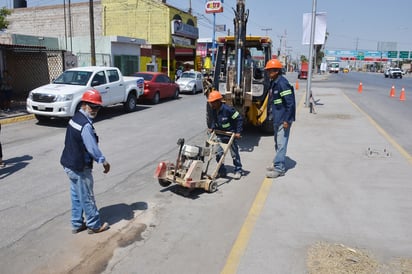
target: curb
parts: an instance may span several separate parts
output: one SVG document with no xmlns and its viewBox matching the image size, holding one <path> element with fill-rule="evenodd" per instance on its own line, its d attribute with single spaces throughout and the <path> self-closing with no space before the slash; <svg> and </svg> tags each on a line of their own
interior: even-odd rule
<svg viewBox="0 0 412 274">
<path fill-rule="evenodd" d="M 24 115 L 12 117 L 1 119 L 0 118 L 0 122 L 2 125 L 9 124 L 19 122 L 30 120 L 35 118 L 34 114 L 26 114 L 28 115 Z"/>
</svg>

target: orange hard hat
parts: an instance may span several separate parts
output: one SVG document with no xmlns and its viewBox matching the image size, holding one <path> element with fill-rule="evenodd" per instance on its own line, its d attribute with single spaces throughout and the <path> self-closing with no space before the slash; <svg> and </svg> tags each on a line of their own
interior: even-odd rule
<svg viewBox="0 0 412 274">
<path fill-rule="evenodd" d="M 214 90 L 209 94 L 208 98 L 208 102 L 214 102 L 218 100 L 221 100 L 223 98 L 220 92 L 215 90 Z"/>
<path fill-rule="evenodd" d="M 82 98 L 81 100 L 84 102 L 91 103 L 95 105 L 97 105 L 101 106 L 102 104 L 102 99 L 100 94 L 97 90 L 93 89 L 90 89 L 83 93 Z"/>
<path fill-rule="evenodd" d="M 272 69 L 282 69 L 283 67 L 282 63 L 277 59 L 272 59 L 268 61 L 265 67 L 265 70 Z"/>
</svg>

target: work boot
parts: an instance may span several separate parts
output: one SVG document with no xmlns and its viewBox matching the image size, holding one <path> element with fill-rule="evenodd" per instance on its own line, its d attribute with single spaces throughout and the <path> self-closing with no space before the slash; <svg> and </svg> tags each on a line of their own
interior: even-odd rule
<svg viewBox="0 0 412 274">
<path fill-rule="evenodd" d="M 266 168 L 267 171 L 275 171 L 275 169 L 273 165 L 274 164 L 271 165 L 267 167 Z"/>
<path fill-rule="evenodd" d="M 101 227 L 96 229 L 88 228 L 88 234 L 92 234 L 99 233 L 105 231 L 109 229 L 109 224 L 106 222 L 104 223 L 100 226 Z"/>
<path fill-rule="evenodd" d="M 83 224 L 81 226 L 77 228 L 73 228 L 72 230 L 72 234 L 76 234 L 87 229 L 87 227 L 85 223 L 81 223 Z"/>
<path fill-rule="evenodd" d="M 276 178 L 282 176 L 284 176 L 284 172 L 276 171 L 278 170 L 272 170 L 274 171 L 269 171 L 266 173 L 266 177 L 269 178 Z"/>
</svg>

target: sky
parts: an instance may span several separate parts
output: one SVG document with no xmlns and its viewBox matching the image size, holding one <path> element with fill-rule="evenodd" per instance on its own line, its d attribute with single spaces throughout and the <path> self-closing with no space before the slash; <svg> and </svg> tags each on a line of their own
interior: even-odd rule
<svg viewBox="0 0 412 274">
<path fill-rule="evenodd" d="M 329 50 L 377 50 L 378 42 L 395 42 L 399 51 L 412 51 L 412 25 L 410 21 L 410 14 L 412 10 L 412 1 L 408 0 L 316 0 L 316 12 L 326 12 L 327 31 L 329 35 L 325 47 Z M 311 13 L 313 0 L 245 0 L 246 7 L 249 11 L 249 18 L 247 28 L 247 35 L 267 35 L 272 38 L 275 52 L 279 48 L 282 40 L 282 48 L 287 49 L 292 56 L 309 55 L 309 47 L 302 45 L 303 26 L 303 13 Z M 198 19 L 199 34 L 200 38 L 213 38 L 213 14 L 205 14 L 205 0 L 166 0 L 167 4 L 186 11 L 192 6 L 192 12 Z M 223 0 L 224 12 L 216 14 L 216 25 L 224 25 L 233 32 L 233 23 L 234 13 L 232 8 L 236 8 L 236 0 Z M 65 0 L 27 0 L 28 6 L 62 4 Z M 0 6 L 11 7 L 13 0 L 0 0 Z M 89 2 L 86 0 L 71 0 L 71 3 L 82 2 Z M 215 37 L 227 34 L 218 32 Z"/>
</svg>

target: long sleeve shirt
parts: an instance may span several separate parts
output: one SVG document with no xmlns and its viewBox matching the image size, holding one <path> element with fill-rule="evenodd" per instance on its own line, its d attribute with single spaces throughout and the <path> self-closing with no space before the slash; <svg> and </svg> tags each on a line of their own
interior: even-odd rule
<svg viewBox="0 0 412 274">
<path fill-rule="evenodd" d="M 277 126 L 284 122 L 292 123 L 295 119 L 296 107 L 294 90 L 293 87 L 286 78 L 281 75 L 276 80 L 272 80 L 270 84 L 270 90 L 272 110 L 273 120 L 275 126 Z"/>
<path fill-rule="evenodd" d="M 98 144 L 97 135 L 96 135 L 93 127 L 92 126 L 92 121 L 85 115 L 87 119 L 88 119 L 90 123 L 85 124 L 81 132 L 82 139 L 88 153 L 88 155 L 86 152 L 86 162 L 90 162 L 90 160 L 94 160 L 98 163 L 102 163 L 105 161 L 105 157 L 102 153 L 98 146 Z M 80 111 L 84 113 L 82 109 Z"/>
</svg>

